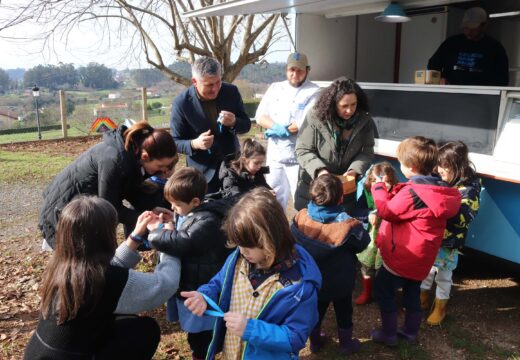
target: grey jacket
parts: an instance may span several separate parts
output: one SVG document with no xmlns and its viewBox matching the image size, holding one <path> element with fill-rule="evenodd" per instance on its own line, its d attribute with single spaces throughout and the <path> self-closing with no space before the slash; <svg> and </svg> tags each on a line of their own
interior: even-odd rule
<svg viewBox="0 0 520 360">
<path fill-rule="evenodd" d="M 308 192 L 311 182 L 314 178 L 317 170 L 325 168 L 332 173 L 340 175 L 349 170 L 353 170 L 358 174 L 364 174 L 374 160 L 374 138 L 377 130 L 374 122 L 368 113 L 361 113 L 359 123 L 355 126 L 349 143 L 344 153 L 340 154 L 337 150 L 333 135 L 333 130 L 330 124 L 320 121 L 313 110 L 307 114 L 306 118 L 298 137 L 296 144 L 296 156 L 300 166 L 298 182 L 295 198 L 295 208 L 299 210 L 306 207 L 310 199 Z"/>
<path fill-rule="evenodd" d="M 123 314 L 133 314 L 154 309 L 160 306 L 176 293 L 179 285 L 181 269 L 181 263 L 179 258 L 162 253 L 160 253 L 160 261 L 155 267 L 154 272 L 144 272 L 133 270 L 140 261 L 141 257 L 139 253 L 131 249 L 123 241 L 117 249 L 114 257 L 111 261 L 112 265 L 129 269 L 128 279 L 121 294 L 116 308 L 114 313 Z"/>
</svg>

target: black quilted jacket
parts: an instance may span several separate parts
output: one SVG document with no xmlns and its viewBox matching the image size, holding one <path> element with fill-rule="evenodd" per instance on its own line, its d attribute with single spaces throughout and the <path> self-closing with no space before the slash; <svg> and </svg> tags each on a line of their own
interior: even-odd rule
<svg viewBox="0 0 520 360">
<path fill-rule="evenodd" d="M 222 163 L 219 172 L 219 179 L 221 180 L 222 186 L 220 192 L 222 193 L 222 197 L 229 197 L 245 193 L 257 187 L 265 187 L 271 190 L 271 187 L 266 183 L 265 174 L 269 174 L 269 167 L 264 166 L 253 176 L 244 171 L 240 174 L 230 167 L 230 162 L 236 158 L 239 154 L 235 154 L 231 155 L 228 155 Z"/>
<path fill-rule="evenodd" d="M 148 241 L 153 248 L 170 255 L 181 258 L 181 275 L 179 287 L 179 292 L 196 290 L 199 286 L 205 284 L 220 270 L 231 250 L 225 247 L 226 237 L 221 228 L 223 220 L 228 211 L 235 202 L 235 197 L 208 201 L 197 207 L 188 215 L 178 230 L 156 229 L 148 235 Z"/>
<path fill-rule="evenodd" d="M 83 153 L 60 173 L 54 179 L 43 192 L 44 201 L 39 215 L 39 227 L 48 243 L 54 248 L 55 239 L 54 239 L 59 213 L 73 199 L 79 195 L 96 195 L 109 201 L 117 210 L 120 223 L 134 225 L 138 216 L 138 211 L 123 206 L 123 199 L 129 200 L 138 193 L 143 177 L 138 159 L 132 152 L 124 149 L 123 133 L 127 128 L 123 126 L 115 130 L 105 133 L 102 142 L 95 145 Z"/>
</svg>

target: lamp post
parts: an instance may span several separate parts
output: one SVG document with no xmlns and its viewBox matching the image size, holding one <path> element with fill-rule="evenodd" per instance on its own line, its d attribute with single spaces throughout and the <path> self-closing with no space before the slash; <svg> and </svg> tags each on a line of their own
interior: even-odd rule
<svg viewBox="0 0 520 360">
<path fill-rule="evenodd" d="M 37 123 L 38 135 L 38 139 L 41 140 L 40 120 L 39 116 L 38 101 L 39 93 L 39 89 L 36 84 L 35 84 L 33 88 L 32 89 L 33 96 L 35 100 L 36 114 Z"/>
</svg>

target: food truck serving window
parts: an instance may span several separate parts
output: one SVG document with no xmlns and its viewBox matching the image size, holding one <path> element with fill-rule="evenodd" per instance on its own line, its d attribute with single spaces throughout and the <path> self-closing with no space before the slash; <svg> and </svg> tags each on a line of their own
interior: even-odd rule
<svg viewBox="0 0 520 360">
<path fill-rule="evenodd" d="M 500 95 L 417 91 L 403 91 L 372 89 L 365 90 L 369 100 L 371 114 L 376 123 L 379 134 L 379 138 L 399 141 L 411 136 L 419 135 L 435 139 L 438 142 L 461 140 L 467 144 L 471 152 L 491 155 L 494 149 L 499 111 Z"/>
</svg>

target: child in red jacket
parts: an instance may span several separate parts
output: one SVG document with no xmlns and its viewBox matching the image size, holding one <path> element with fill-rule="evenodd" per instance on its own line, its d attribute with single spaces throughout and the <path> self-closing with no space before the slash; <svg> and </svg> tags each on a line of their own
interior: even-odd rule
<svg viewBox="0 0 520 360">
<path fill-rule="evenodd" d="M 380 308 L 382 323 L 382 327 L 372 331 L 372 340 L 391 346 L 397 345 L 397 334 L 413 344 L 415 342 L 422 318 L 420 306 L 420 283 L 429 273 L 441 244 L 447 219 L 451 218 L 458 212 L 461 201 L 460 193 L 439 178 L 431 175 L 437 164 L 438 151 L 434 141 L 420 136 L 404 139 L 397 148 L 397 155 L 402 173 L 409 181 L 395 186 L 389 194 L 383 178 L 378 178 L 371 190 L 378 213 L 382 220 L 376 242 L 382 257 L 383 265 L 377 273 L 374 286 L 375 296 Z M 403 292 L 403 304 L 406 310 L 404 326 L 397 331 L 397 306 L 395 302 L 395 291 L 401 287 Z"/>
</svg>

